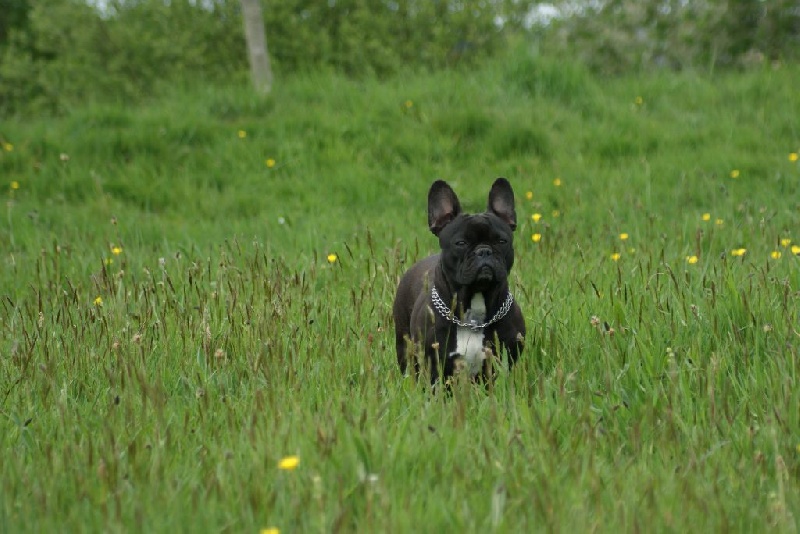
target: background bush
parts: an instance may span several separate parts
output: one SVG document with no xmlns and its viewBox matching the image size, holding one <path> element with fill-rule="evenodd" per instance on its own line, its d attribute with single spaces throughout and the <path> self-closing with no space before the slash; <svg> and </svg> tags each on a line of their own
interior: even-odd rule
<svg viewBox="0 0 800 534">
<path fill-rule="evenodd" d="M 637 69 L 657 68 L 680 69 L 758 64 L 768 60 L 796 60 L 800 34 L 800 3 L 795 0 L 698 0 L 687 2 L 683 0 L 608 0 L 597 5 L 579 10 L 568 9 L 575 2 L 561 2 L 561 7 L 569 16 L 557 21 L 547 35 L 549 43 L 560 53 L 571 53 L 585 61 L 595 71 L 614 74 Z"/>
<path fill-rule="evenodd" d="M 273 67 L 279 75 L 325 69 L 356 77 L 372 76 L 385 77 L 409 70 L 435 70 L 473 64 L 478 60 L 494 57 L 512 42 L 524 42 L 550 56 L 576 58 L 598 73 L 617 74 L 636 69 L 707 69 L 796 59 L 800 35 L 800 3 L 796 0 L 755 1 L 751 0 L 610 0 L 577 8 L 574 1 L 555 2 L 561 14 L 546 25 L 536 15 L 539 2 L 507 0 L 426 1 L 316 0 L 276 0 L 264 4 L 264 15 Z M 245 78 L 247 65 L 239 0 L 200 2 L 193 0 L 112 0 L 102 13 L 81 0 L 0 0 L 0 113 L 37 112 L 58 113 L 91 99 L 129 103 L 157 93 L 163 86 L 207 84 Z M 537 74 L 524 73 L 524 78 L 535 79 Z"/>
<path fill-rule="evenodd" d="M 6 113 L 21 109 L 60 111 L 89 100 L 112 98 L 120 103 L 151 94 L 162 84 L 181 82 L 199 83 L 210 80 L 219 80 L 246 68 L 246 55 L 235 52 L 243 47 L 241 18 L 233 2 L 217 2 L 202 10 L 185 0 L 168 3 L 151 0 L 112 3 L 105 16 L 84 2 L 73 0 L 33 0 L 30 4 L 22 26 L 11 33 L 5 45 L 0 66 L 0 111 Z"/>
<path fill-rule="evenodd" d="M 161 85 L 220 82 L 245 73 L 247 62 L 239 0 L 222 0 L 201 3 L 188 0 L 117 0 L 103 14 L 81 0 L 2 0 L 14 2 L 16 16 L 0 26 L 0 112 L 9 113 L 23 109 L 61 111 L 90 99 L 113 97 L 122 102 L 153 94 Z M 327 68 L 355 76 L 372 75 L 386 76 L 408 68 L 438 69 L 494 54 L 504 36 L 494 20 L 507 13 L 521 14 L 523 7 L 474 1 L 450 2 L 339 0 L 331 3 L 312 0 L 277 0 L 264 7 L 267 36 L 274 68 L 281 74 Z M 520 16 L 505 15 L 509 30 Z"/>
</svg>

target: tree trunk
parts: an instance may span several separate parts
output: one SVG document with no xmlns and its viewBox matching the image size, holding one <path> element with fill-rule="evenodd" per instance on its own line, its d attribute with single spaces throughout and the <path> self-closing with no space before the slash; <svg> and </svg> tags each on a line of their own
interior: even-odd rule
<svg viewBox="0 0 800 534">
<path fill-rule="evenodd" d="M 252 80 L 256 91 L 265 94 L 270 92 L 273 79 L 268 52 L 261 6 L 261 0 L 241 0 L 241 4 Z"/>
</svg>

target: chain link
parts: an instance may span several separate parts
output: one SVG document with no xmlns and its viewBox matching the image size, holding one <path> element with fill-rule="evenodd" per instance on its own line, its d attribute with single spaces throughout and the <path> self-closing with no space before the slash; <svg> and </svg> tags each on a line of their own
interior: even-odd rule
<svg viewBox="0 0 800 534">
<path fill-rule="evenodd" d="M 503 304 L 494 316 L 487 322 L 482 324 L 478 324 L 474 322 L 465 322 L 456 318 L 438 294 L 438 292 L 434 286 L 431 291 L 431 297 L 434 306 L 444 318 L 458 326 L 470 328 L 477 331 L 497 322 L 503 318 L 509 311 L 513 303 L 513 297 L 509 291 Z"/>
</svg>

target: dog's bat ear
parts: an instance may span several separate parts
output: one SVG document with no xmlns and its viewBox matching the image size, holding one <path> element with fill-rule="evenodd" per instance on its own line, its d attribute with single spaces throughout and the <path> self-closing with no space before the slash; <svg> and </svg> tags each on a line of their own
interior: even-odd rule
<svg viewBox="0 0 800 534">
<path fill-rule="evenodd" d="M 488 199 L 488 210 L 498 216 L 510 226 L 513 232 L 516 228 L 517 224 L 516 219 L 514 195 L 513 190 L 509 182 L 505 178 L 501 177 L 495 180 L 490 191 Z"/>
<path fill-rule="evenodd" d="M 458 199 L 455 193 L 449 185 L 444 180 L 437 180 L 432 185 L 429 191 L 428 198 L 428 217 L 429 227 L 432 233 L 438 236 L 442 229 L 459 215 L 462 210 Z"/>
</svg>

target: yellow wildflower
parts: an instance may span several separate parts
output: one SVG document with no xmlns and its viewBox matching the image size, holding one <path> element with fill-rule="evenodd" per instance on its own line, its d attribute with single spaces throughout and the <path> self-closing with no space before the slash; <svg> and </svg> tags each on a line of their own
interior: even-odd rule
<svg viewBox="0 0 800 534">
<path fill-rule="evenodd" d="M 269 159 L 266 159 L 265 163 L 268 168 L 272 168 L 274 167 L 276 163 L 275 159 L 271 158 L 267 158 Z"/>
<path fill-rule="evenodd" d="M 327 257 L 327 261 L 331 264 L 333 264 L 338 260 L 338 256 L 334 253 L 330 253 Z"/>
<path fill-rule="evenodd" d="M 615 252 L 611 254 L 610 259 L 614 261 L 618 261 L 620 259 L 621 255 L 620 253 L 616 252 Z"/>
<path fill-rule="evenodd" d="M 412 100 L 406 100 L 405 103 L 405 107 L 410 109 L 414 104 Z"/>
<path fill-rule="evenodd" d="M 702 216 L 702 220 L 704 221 L 708 221 L 712 218 L 711 217 L 710 213 L 704 213 Z"/>
<path fill-rule="evenodd" d="M 789 247 L 791 243 L 791 239 L 789 238 L 781 238 L 780 241 L 781 246 L 785 248 L 787 248 Z"/>
<path fill-rule="evenodd" d="M 643 105 L 643 98 L 640 96 L 636 96 L 634 100 L 635 105 L 639 106 Z"/>
<path fill-rule="evenodd" d="M 731 255 L 738 257 L 744 256 L 746 254 L 747 250 L 744 248 L 737 248 L 739 249 L 734 249 L 731 251 Z"/>
<path fill-rule="evenodd" d="M 800 255 L 800 245 L 793 245 L 791 248 L 792 253 L 796 255 Z"/>
<path fill-rule="evenodd" d="M 554 186 L 558 187 L 562 185 L 562 181 L 560 177 L 559 179 L 558 177 L 554 179 L 553 184 Z"/>
<path fill-rule="evenodd" d="M 10 185 L 10 187 L 12 190 L 16 190 L 20 188 L 19 183 L 18 181 L 12 181 Z"/>
<path fill-rule="evenodd" d="M 715 220 L 715 224 L 718 226 L 722 226 L 724 223 L 723 219 L 719 218 L 718 218 Z"/>
<path fill-rule="evenodd" d="M 776 250 L 773 250 L 770 255 L 772 259 L 776 259 L 776 260 L 781 258 L 782 254 L 780 251 Z"/>
<path fill-rule="evenodd" d="M 690 264 L 696 264 L 698 261 L 698 257 L 695 255 L 688 255 L 690 256 L 686 256 L 686 262 Z"/>
<path fill-rule="evenodd" d="M 268 528 L 264 528 L 260 530 L 260 534 L 280 534 L 280 530 L 278 528 L 274 527 L 270 527 Z"/>
<path fill-rule="evenodd" d="M 622 232 L 624 233 L 620 233 L 619 238 L 624 241 L 625 240 L 629 239 L 629 235 L 630 234 Z"/>
<path fill-rule="evenodd" d="M 243 139 L 247 137 L 247 132 L 244 130 L 238 130 L 238 137 L 241 139 Z"/>
<path fill-rule="evenodd" d="M 3 145 L 3 149 L 8 152 L 9 152 L 13 151 L 14 147 L 13 144 L 12 144 L 8 142 L 4 142 Z"/>
<path fill-rule="evenodd" d="M 299 464 L 299 456 L 288 456 L 283 458 L 282 458 L 278 464 L 278 468 L 282 470 L 286 470 L 290 471 L 295 469 Z"/>
<path fill-rule="evenodd" d="M 534 233 L 532 236 L 532 241 L 535 243 L 537 243 L 541 241 L 542 235 L 539 233 Z"/>
<path fill-rule="evenodd" d="M 532 219 L 535 223 L 539 221 L 541 219 L 542 215 L 539 213 L 533 213 L 531 217 Z"/>
<path fill-rule="evenodd" d="M 99 296 L 97 296 L 93 301 L 95 306 L 101 306 L 103 305 L 103 301 L 101 297 Z"/>
<path fill-rule="evenodd" d="M 114 255 L 119 255 L 121 254 L 123 250 L 122 247 L 117 246 L 113 246 L 111 250 Z"/>
<path fill-rule="evenodd" d="M 740 175 L 740 171 L 737 169 L 733 169 L 730 173 L 730 177 L 734 179 L 738 178 Z"/>
<path fill-rule="evenodd" d="M 788 158 L 790 162 L 797 162 L 800 157 L 797 152 L 793 152 L 789 154 Z"/>
<path fill-rule="evenodd" d="M 533 192 L 531 191 L 527 191 L 525 194 L 526 199 L 528 200 L 532 200 L 533 196 Z"/>
</svg>

